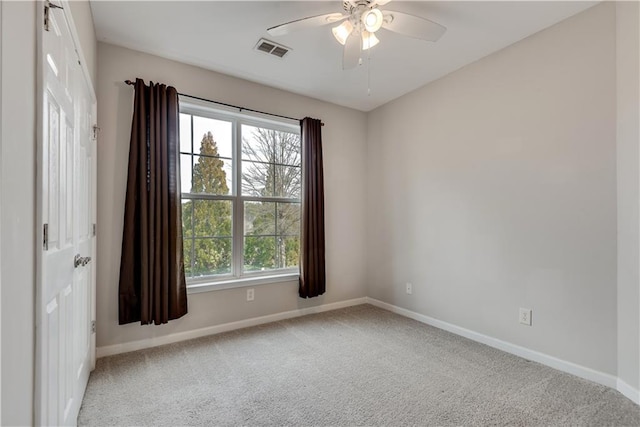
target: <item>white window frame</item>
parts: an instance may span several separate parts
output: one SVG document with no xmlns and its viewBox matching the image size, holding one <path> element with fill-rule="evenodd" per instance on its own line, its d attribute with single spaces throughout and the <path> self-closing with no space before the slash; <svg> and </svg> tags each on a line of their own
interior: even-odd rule
<svg viewBox="0 0 640 427">
<path fill-rule="evenodd" d="M 202 196 L 189 194 L 187 198 L 191 200 L 200 198 L 210 200 L 231 200 L 232 206 L 232 273 L 223 275 L 207 276 L 200 278 L 187 278 L 187 287 L 188 293 L 195 293 L 272 283 L 289 282 L 297 282 L 299 278 L 299 266 L 294 268 L 252 272 L 243 273 L 244 223 L 244 202 L 253 200 L 264 201 L 265 198 L 241 195 L 242 177 L 242 125 L 261 127 L 292 133 L 300 135 L 300 126 L 298 121 L 286 119 L 275 119 L 270 116 L 257 113 L 240 112 L 234 108 L 223 106 L 210 102 L 189 97 L 179 96 L 179 112 L 219 120 L 232 122 L 232 165 L 233 183 L 230 195 Z M 301 202 L 300 199 L 269 197 L 268 202 Z M 192 150 L 196 149 L 192 144 Z M 191 138 L 193 143 L 194 134 Z"/>
</svg>

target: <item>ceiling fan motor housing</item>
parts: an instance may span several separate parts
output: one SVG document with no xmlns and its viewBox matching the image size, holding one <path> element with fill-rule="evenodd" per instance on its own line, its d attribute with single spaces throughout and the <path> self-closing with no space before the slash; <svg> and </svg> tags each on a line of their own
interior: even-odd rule
<svg viewBox="0 0 640 427">
<path fill-rule="evenodd" d="M 343 7 L 345 11 L 349 16 L 348 20 L 349 20 L 357 32 L 366 27 L 366 30 L 373 33 L 379 29 L 382 24 L 382 13 L 377 9 L 375 0 L 345 0 L 343 3 Z M 371 12 L 376 19 L 370 23 L 366 22 L 367 18 L 372 19 L 368 16 Z"/>
<path fill-rule="evenodd" d="M 372 0 L 344 0 L 343 3 L 343 8 L 347 14 L 353 14 L 359 10 L 359 12 L 363 12 L 364 10 L 369 9 L 374 6 L 375 2 Z"/>
</svg>

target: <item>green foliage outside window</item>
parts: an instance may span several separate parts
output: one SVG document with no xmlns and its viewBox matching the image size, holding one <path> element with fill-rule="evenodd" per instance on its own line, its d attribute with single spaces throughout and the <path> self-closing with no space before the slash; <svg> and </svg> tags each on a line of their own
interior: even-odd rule
<svg viewBox="0 0 640 427">
<path fill-rule="evenodd" d="M 264 200 L 242 201 L 244 210 L 243 270 L 248 272 L 297 267 L 299 257 L 300 199 L 300 136 L 292 133 L 243 125 L 241 195 Z M 232 200 L 191 199 L 184 197 L 183 202 L 183 221 L 185 268 L 187 277 L 227 274 L 232 272 L 233 212 Z M 211 132 L 207 132 L 201 140 L 199 153 L 194 153 L 191 194 L 230 195 L 224 159 L 219 158 L 217 144 Z M 278 198 L 278 201 L 271 201 L 266 198 Z"/>
<path fill-rule="evenodd" d="M 243 134 L 248 133 L 243 139 L 242 146 L 243 169 L 242 178 L 242 187 L 243 195 L 292 199 L 299 199 L 301 174 L 300 161 L 300 140 L 298 135 L 260 127 L 243 126 Z M 249 271 L 256 270 L 293 267 L 298 266 L 300 217 L 299 203 L 267 202 L 246 202 L 245 207 L 244 269 Z"/>
<path fill-rule="evenodd" d="M 191 241 L 185 239 L 185 267 L 188 276 L 194 276 L 229 273 L 231 271 L 232 245 L 232 206 L 230 201 L 222 200 L 191 200 L 183 204 L 183 228 L 185 237 L 193 237 Z M 212 194 L 217 195 L 229 193 L 223 161 L 218 158 L 218 150 L 212 134 L 209 132 L 204 135 L 200 146 L 199 157 L 194 161 L 191 194 Z"/>
</svg>

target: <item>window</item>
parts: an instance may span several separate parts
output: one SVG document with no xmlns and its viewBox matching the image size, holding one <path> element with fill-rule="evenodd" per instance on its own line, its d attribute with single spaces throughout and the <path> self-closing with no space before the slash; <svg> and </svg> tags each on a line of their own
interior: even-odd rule
<svg viewBox="0 0 640 427">
<path fill-rule="evenodd" d="M 300 222 L 301 155 L 300 130 L 297 124 L 274 121 L 213 108 L 209 103 L 188 103 L 181 99 L 180 124 L 180 160 L 185 273 L 189 285 L 216 282 L 228 283 L 240 280 L 298 273 Z"/>
</svg>

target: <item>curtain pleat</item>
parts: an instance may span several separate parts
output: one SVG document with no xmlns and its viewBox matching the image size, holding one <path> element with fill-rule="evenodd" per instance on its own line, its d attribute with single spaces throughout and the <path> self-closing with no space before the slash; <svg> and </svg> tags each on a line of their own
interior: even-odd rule
<svg viewBox="0 0 640 427">
<path fill-rule="evenodd" d="M 180 190 L 178 169 L 179 153 L 179 113 L 178 94 L 175 88 L 151 82 L 147 87 L 142 79 L 136 79 L 134 109 L 131 134 L 119 285 L 119 323 L 124 324 L 139 321 L 143 324 L 162 324 L 187 314 L 186 282 L 184 274 Z"/>
<path fill-rule="evenodd" d="M 326 289 L 325 260 L 324 200 L 322 143 L 321 132 L 322 121 L 308 117 L 301 120 L 302 166 L 303 175 L 302 190 L 302 212 L 299 293 L 300 297 L 305 298 L 315 297 L 323 294 Z"/>
</svg>

